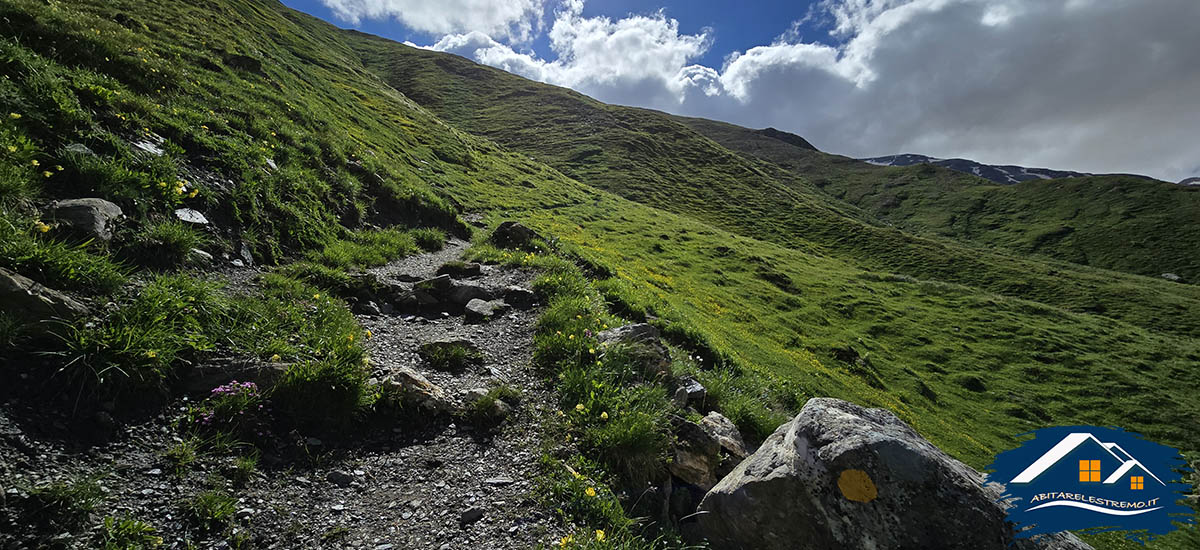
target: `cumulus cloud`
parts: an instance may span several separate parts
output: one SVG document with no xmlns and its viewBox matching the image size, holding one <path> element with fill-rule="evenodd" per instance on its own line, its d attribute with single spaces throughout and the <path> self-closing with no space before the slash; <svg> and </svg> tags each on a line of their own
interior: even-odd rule
<svg viewBox="0 0 1200 550">
<path fill-rule="evenodd" d="M 543 0 L 321 0 L 339 19 L 356 24 L 365 19 L 383 19 L 394 18 L 413 30 L 435 34 L 458 33 L 466 31 L 476 31 L 500 38 L 521 42 L 528 42 L 539 28 L 544 7 Z"/>
<path fill-rule="evenodd" d="M 1200 109 L 1194 108 L 1200 93 L 1200 38 L 1191 24 L 1200 18 L 1200 3 L 1190 0 L 1062 0 L 827 0 L 806 17 L 826 22 L 828 40 L 804 42 L 795 27 L 784 27 L 774 43 L 730 54 L 720 69 L 692 64 L 711 46 L 710 31 L 681 35 L 678 23 L 662 12 L 616 19 L 582 16 L 582 3 L 575 0 L 560 5 L 548 34 L 556 59 L 548 60 L 516 50 L 482 30 L 447 35 L 432 46 L 541 81 L 571 87 L 604 101 L 663 109 L 675 113 L 721 119 L 752 127 L 773 126 L 800 133 L 824 150 L 858 157 L 904 152 L 1097 172 L 1134 172 L 1172 180 L 1200 174 Z"/>
</svg>

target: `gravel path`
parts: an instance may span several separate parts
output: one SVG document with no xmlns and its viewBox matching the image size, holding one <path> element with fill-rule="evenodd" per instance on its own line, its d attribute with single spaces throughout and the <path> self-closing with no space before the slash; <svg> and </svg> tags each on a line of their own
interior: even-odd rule
<svg viewBox="0 0 1200 550">
<path fill-rule="evenodd" d="M 101 501 L 76 535 L 61 533 L 54 544 L 66 548 L 87 548 L 86 535 L 106 515 L 135 517 L 156 526 L 167 548 L 186 548 L 188 539 L 197 548 L 229 548 L 228 533 L 202 533 L 184 519 L 181 502 L 217 483 L 239 498 L 232 533 L 248 537 L 254 548 L 483 549 L 529 548 L 559 540 L 562 534 L 548 511 L 540 510 L 534 499 L 542 419 L 553 412 L 553 395 L 530 370 L 532 332 L 539 310 L 512 310 L 480 325 L 467 325 L 462 316 L 436 311 L 421 315 L 379 315 L 358 317 L 373 336 L 367 342 L 376 379 L 405 366 L 416 369 L 459 401 L 464 391 L 504 383 L 522 393 L 518 407 L 498 429 L 485 429 L 444 418 L 424 418 L 415 423 L 366 433 L 348 441 L 328 442 L 305 441 L 309 459 L 283 461 L 265 456 L 253 478 L 238 486 L 218 475 L 232 467 L 231 457 L 202 454 L 181 478 L 174 475 L 163 454 L 181 441 L 171 424 L 189 405 L 181 398 L 157 416 L 124 423 L 108 443 L 87 444 L 79 423 L 60 418 L 15 392 L 6 392 L 0 410 L 0 517 L 0 548 L 38 547 L 27 516 L 17 514 L 26 488 L 82 475 L 97 475 L 104 492 Z M 486 358 L 483 365 L 456 374 L 431 370 L 415 353 L 420 343 L 454 337 L 476 342 Z M 440 252 L 413 256 L 370 270 L 382 279 L 398 283 L 432 276 L 440 265 L 461 255 L 469 243 L 453 240 Z M 516 285 L 527 287 L 533 273 L 484 265 L 483 273 L 470 281 L 490 289 Z"/>
</svg>

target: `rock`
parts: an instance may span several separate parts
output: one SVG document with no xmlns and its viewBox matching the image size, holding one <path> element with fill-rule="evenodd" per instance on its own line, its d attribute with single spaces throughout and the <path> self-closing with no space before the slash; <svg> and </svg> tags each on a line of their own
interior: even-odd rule
<svg viewBox="0 0 1200 550">
<path fill-rule="evenodd" d="M 502 223 L 495 229 L 490 237 L 491 242 L 496 245 L 505 248 L 523 248 L 527 246 L 535 239 L 541 239 L 541 236 L 531 229 L 515 221 L 507 221 Z"/>
<path fill-rule="evenodd" d="M 382 312 L 379 307 L 374 301 L 368 300 L 368 301 L 356 303 L 353 309 L 354 313 L 361 315 L 380 315 Z"/>
<path fill-rule="evenodd" d="M 512 478 L 504 477 L 497 477 L 493 478 L 489 478 L 484 480 L 483 484 L 490 486 L 499 487 L 511 485 L 515 482 Z"/>
<path fill-rule="evenodd" d="M 714 549 L 792 549 L 801 540 L 809 548 L 870 548 L 877 549 L 927 548 L 1005 550 L 1013 540 L 1011 528 L 1005 521 L 996 490 L 983 488 L 981 474 L 943 453 L 887 410 L 867 409 L 835 398 L 811 398 L 794 419 L 778 428 L 760 448 L 711 489 L 700 504 L 694 534 L 703 536 Z M 1089 547 L 1070 534 L 1051 541 L 1058 548 L 1084 549 Z M 1022 540 L 1016 548 L 1043 548 L 1048 542 Z"/>
<path fill-rule="evenodd" d="M 449 291 L 447 295 L 449 301 L 457 305 L 464 306 L 474 299 L 486 300 L 492 300 L 493 296 L 489 291 L 482 286 L 470 283 L 455 283 Z"/>
<path fill-rule="evenodd" d="M 739 461 L 749 455 L 748 451 L 739 430 L 733 422 L 718 412 L 712 411 L 701 420 L 699 426 L 717 440 L 721 448 Z"/>
<path fill-rule="evenodd" d="M 28 278 L 0 267 L 0 309 L 27 321 L 37 323 L 37 332 L 50 328 L 45 322 L 55 319 L 71 321 L 84 317 L 89 313 L 87 307 L 62 292 L 46 287 Z"/>
<path fill-rule="evenodd" d="M 658 329 L 646 323 L 626 325 L 606 330 L 597 334 L 597 338 L 604 350 L 601 355 L 609 353 L 615 348 L 625 348 L 643 367 L 646 374 L 650 376 L 669 376 L 671 360 L 669 351 L 660 339 Z"/>
<path fill-rule="evenodd" d="M 266 391 L 275 385 L 292 365 L 288 363 L 278 362 L 265 362 L 253 359 L 212 359 L 195 365 L 186 371 L 183 385 L 185 392 L 195 394 L 206 394 L 216 387 L 233 380 L 255 383 L 261 391 Z"/>
<path fill-rule="evenodd" d="M 52 204 L 49 211 L 50 217 L 59 222 L 82 237 L 91 238 L 107 241 L 112 238 L 112 230 L 118 220 L 123 214 L 121 208 L 115 204 L 106 200 L 98 198 L 82 198 L 58 201 Z"/>
<path fill-rule="evenodd" d="M 440 275 L 436 277 L 419 281 L 413 285 L 412 294 L 418 304 L 423 306 L 436 305 L 447 297 L 454 283 L 449 275 Z"/>
<path fill-rule="evenodd" d="M 513 406 L 501 399 L 495 399 L 492 403 L 490 412 L 493 419 L 497 419 L 498 420 L 506 418 L 513 413 Z"/>
<path fill-rule="evenodd" d="M 489 392 L 486 388 L 475 388 L 463 392 L 464 400 L 463 398 L 464 404 L 468 405 L 473 404 L 486 397 Z"/>
<path fill-rule="evenodd" d="M 481 508 L 472 506 L 463 511 L 460 516 L 460 525 L 465 526 L 478 521 L 484 516 L 485 511 Z"/>
<path fill-rule="evenodd" d="M 235 516 L 237 520 L 244 521 L 249 520 L 255 514 L 255 510 L 251 508 L 242 508 L 236 512 Z"/>
<path fill-rule="evenodd" d="M 477 298 L 468 302 L 464 310 L 466 321 L 468 323 L 481 323 L 489 320 L 506 309 L 507 305 L 501 300 L 497 300 L 485 301 Z"/>
<path fill-rule="evenodd" d="M 204 265 L 211 265 L 215 258 L 209 253 L 203 250 L 196 248 L 191 248 L 188 253 L 188 262 L 193 264 Z"/>
<path fill-rule="evenodd" d="M 455 278 L 475 277 L 480 275 L 482 271 L 481 264 L 472 262 L 468 263 L 460 262 L 449 262 L 440 266 L 436 273 L 439 275 L 445 274 Z"/>
<path fill-rule="evenodd" d="M 689 406 L 699 406 L 703 404 L 706 396 L 706 390 L 698 381 L 691 377 L 682 377 L 677 382 L 676 389 L 672 400 L 681 408 L 685 408 Z"/>
<path fill-rule="evenodd" d="M 536 293 L 528 289 L 518 286 L 507 286 L 502 293 L 502 297 L 504 302 L 518 308 L 526 309 L 536 305 L 538 301 Z"/>
<path fill-rule="evenodd" d="M 253 266 L 255 262 L 254 260 L 253 253 L 248 243 L 242 242 L 238 249 L 238 255 L 247 266 Z"/>
<path fill-rule="evenodd" d="M 1183 282 L 1183 278 L 1177 274 L 1171 273 L 1163 273 L 1160 277 L 1169 281 L 1178 282 Z"/>
<path fill-rule="evenodd" d="M 323 445 L 323 441 L 318 438 L 309 436 L 305 440 L 305 444 L 309 446 L 318 447 Z"/>
<path fill-rule="evenodd" d="M 721 461 L 719 456 L 720 448 L 719 441 L 698 424 L 678 418 L 674 423 L 676 436 L 673 460 L 668 467 L 671 473 L 684 482 L 696 487 L 701 491 L 707 491 L 717 483 L 716 470 Z"/>
<path fill-rule="evenodd" d="M 95 153 L 90 148 L 83 144 L 78 143 L 75 143 L 64 146 L 62 150 L 63 154 L 71 154 L 83 156 L 95 156 Z"/>
<path fill-rule="evenodd" d="M 403 366 L 396 369 L 394 373 L 384 381 L 383 388 L 385 401 L 391 401 L 402 407 L 416 406 L 428 412 L 439 413 L 447 413 L 453 410 L 454 406 L 447 398 L 443 390 L 416 371 L 408 367 Z"/>
<path fill-rule="evenodd" d="M 174 211 L 174 215 L 180 220 L 187 223 L 202 225 L 207 225 L 210 223 L 205 216 L 200 212 L 194 209 L 188 208 L 181 208 Z"/>
<path fill-rule="evenodd" d="M 326 480 L 340 487 L 349 487 L 354 480 L 354 476 L 346 472 L 338 470 L 332 470 L 326 475 Z"/>
</svg>

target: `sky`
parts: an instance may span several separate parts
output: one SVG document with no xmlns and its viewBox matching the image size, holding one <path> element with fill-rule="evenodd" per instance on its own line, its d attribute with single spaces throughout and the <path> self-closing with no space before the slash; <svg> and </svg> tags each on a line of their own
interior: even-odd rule
<svg viewBox="0 0 1200 550">
<path fill-rule="evenodd" d="M 753 128 L 773 127 L 797 133 L 822 150 L 859 158 L 904 153 L 1098 173 L 1139 173 L 1170 181 L 1200 176 L 1200 31 L 1200 2 L 1193 0 L 848 0 L 776 1 L 656 0 L 651 2 L 580 0 L 283 0 L 284 4 L 347 28 L 354 28 L 417 46 L 456 54 L 529 78 L 574 89 L 602 101 L 726 121 Z"/>
</svg>

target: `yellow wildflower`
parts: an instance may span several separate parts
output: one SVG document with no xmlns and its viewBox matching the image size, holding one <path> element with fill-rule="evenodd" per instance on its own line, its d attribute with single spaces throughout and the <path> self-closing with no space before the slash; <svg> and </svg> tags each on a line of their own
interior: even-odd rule
<svg viewBox="0 0 1200 550">
<path fill-rule="evenodd" d="M 365 336 L 368 340 L 369 339 L 372 337 L 372 331 L 368 330 L 366 330 L 365 332 Z"/>
<path fill-rule="evenodd" d="M 605 532 L 602 530 L 596 530 L 595 532 L 595 536 L 596 540 L 601 542 L 605 540 Z"/>
<path fill-rule="evenodd" d="M 22 115 L 18 113 L 10 113 L 9 116 L 12 119 L 17 120 L 15 119 L 19 119 L 23 116 Z"/>
<path fill-rule="evenodd" d="M 595 349 L 593 348 L 589 348 L 589 353 L 591 354 L 595 354 Z"/>
<path fill-rule="evenodd" d="M 352 343 L 354 340 L 354 335 L 352 334 L 348 334 L 346 337 L 347 341 Z"/>
<path fill-rule="evenodd" d="M 316 300 L 320 298 L 320 294 L 318 293 L 313 295 L 313 299 Z"/>
<path fill-rule="evenodd" d="M 596 497 L 597 495 L 596 491 L 593 487 L 589 487 L 585 490 L 585 494 L 589 497 Z"/>
<path fill-rule="evenodd" d="M 576 410 L 579 411 L 583 411 L 585 407 L 584 406 L 582 403 L 580 403 L 576 405 Z"/>
<path fill-rule="evenodd" d="M 281 356 L 278 354 L 274 354 L 270 357 L 270 361 L 275 362 L 277 362 L 281 360 Z"/>
<path fill-rule="evenodd" d="M 573 334 L 569 335 L 568 338 L 569 340 L 573 340 L 574 336 Z"/>
<path fill-rule="evenodd" d="M 569 534 L 561 538 L 559 545 L 561 549 L 564 548 L 573 541 L 573 536 Z"/>
<path fill-rule="evenodd" d="M 63 166 L 59 165 L 56 165 L 55 168 L 56 171 L 62 171 L 64 170 Z"/>
<path fill-rule="evenodd" d="M 43 174 L 44 177 L 48 178 L 52 176 L 54 174 L 50 171 L 44 171 Z"/>
<path fill-rule="evenodd" d="M 199 189 L 194 189 L 188 194 L 188 198 L 194 198 L 198 195 L 199 191 Z"/>
<path fill-rule="evenodd" d="M 41 164 L 40 163 L 37 159 L 31 161 L 32 166 L 37 167 Z"/>
<path fill-rule="evenodd" d="M 18 150 L 17 146 L 14 146 L 10 145 L 9 147 L 8 145 L 8 150 L 10 153 L 14 153 Z"/>
<path fill-rule="evenodd" d="M 145 352 L 146 357 L 150 358 L 152 359 L 157 357 L 157 355 L 156 351 L 152 350 Z"/>
<path fill-rule="evenodd" d="M 44 233 L 49 231 L 52 228 L 48 225 L 40 221 L 34 222 L 34 227 L 40 232 Z"/>
<path fill-rule="evenodd" d="M 607 420 L 609 417 L 608 413 L 606 411 L 601 413 L 600 418 L 603 420 Z"/>
</svg>

